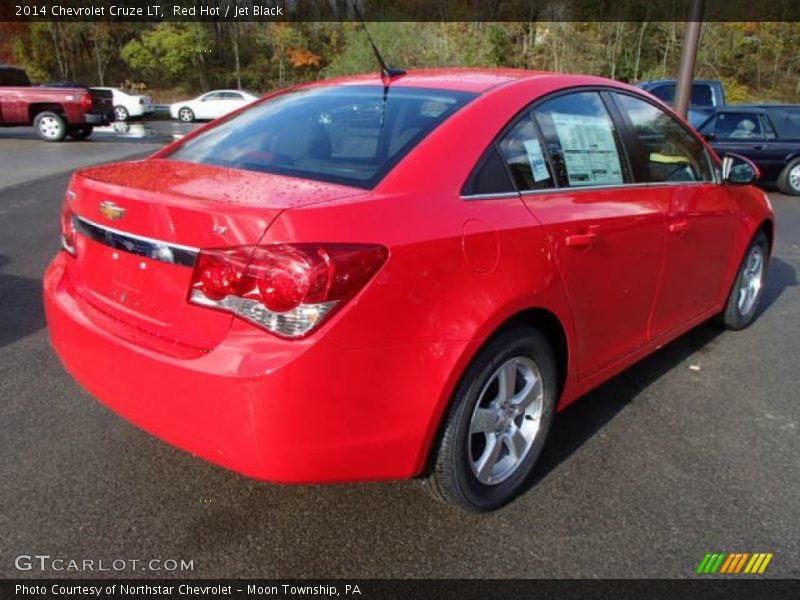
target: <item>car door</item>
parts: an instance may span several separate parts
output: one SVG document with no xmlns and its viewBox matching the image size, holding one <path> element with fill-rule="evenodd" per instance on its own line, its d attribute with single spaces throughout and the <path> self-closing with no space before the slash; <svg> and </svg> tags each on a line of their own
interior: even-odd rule
<svg viewBox="0 0 800 600">
<path fill-rule="evenodd" d="M 196 118 L 201 119 L 215 119 L 225 113 L 225 103 L 221 93 L 219 92 L 211 92 L 201 97 L 198 103 L 198 110 L 195 111 Z"/>
<path fill-rule="evenodd" d="M 619 138 L 617 128 L 599 92 L 595 90 L 583 90 L 555 96 L 535 104 L 500 141 L 501 151 L 513 174 L 524 203 L 543 226 L 572 310 L 576 332 L 576 361 L 579 377 L 588 377 L 622 359 L 645 343 L 648 320 L 653 307 L 664 248 L 664 207 L 641 186 L 632 185 L 630 167 Z M 552 179 L 557 187 L 541 186 Z"/>
<path fill-rule="evenodd" d="M 690 129 L 661 107 L 641 96 L 616 91 L 611 96 L 615 99 L 635 150 L 631 154 L 636 157 L 633 166 L 638 180 L 646 182 L 651 195 L 660 203 L 668 205 L 666 251 L 662 276 L 649 328 L 649 338 L 657 338 L 693 320 L 706 315 L 722 301 L 726 293 L 725 285 L 735 237 L 737 205 L 727 188 L 717 182 L 716 168 L 705 146 Z"/>
<path fill-rule="evenodd" d="M 225 114 L 231 112 L 240 108 L 246 104 L 245 100 L 242 94 L 237 92 L 223 92 L 223 94 L 225 105 Z"/>
</svg>

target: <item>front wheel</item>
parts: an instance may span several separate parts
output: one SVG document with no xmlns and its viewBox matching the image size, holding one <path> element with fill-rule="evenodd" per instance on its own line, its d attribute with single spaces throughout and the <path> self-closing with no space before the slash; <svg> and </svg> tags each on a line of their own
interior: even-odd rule
<svg viewBox="0 0 800 600">
<path fill-rule="evenodd" d="M 45 141 L 54 142 L 58 142 L 63 141 L 67 133 L 66 123 L 63 117 L 57 113 L 48 111 L 37 114 L 33 122 L 34 128 L 39 138 Z"/>
<path fill-rule="evenodd" d="M 194 113 L 189 107 L 184 107 L 179 110 L 178 115 L 180 121 L 186 122 L 190 122 L 194 121 L 195 117 Z"/>
<path fill-rule="evenodd" d="M 798 158 L 789 163 L 781 172 L 777 180 L 777 186 L 782 193 L 789 195 L 800 195 L 800 158 Z"/>
<path fill-rule="evenodd" d="M 86 139 L 92 135 L 93 131 L 93 126 L 89 125 L 82 125 L 84 126 L 79 126 L 68 129 L 67 134 L 72 138 L 76 140 L 82 140 Z"/>
<path fill-rule="evenodd" d="M 748 248 L 728 298 L 725 309 L 718 319 L 721 325 L 731 330 L 740 330 L 751 324 L 755 318 L 765 285 L 767 268 L 769 260 L 769 241 L 764 231 L 758 231 Z"/>
<path fill-rule="evenodd" d="M 432 472 L 424 484 L 436 498 L 470 511 L 488 511 L 498 508 L 513 499 L 524 486 L 541 452 L 551 424 L 556 400 L 557 381 L 555 360 L 547 339 L 537 330 L 522 324 L 504 329 L 483 348 L 464 375 L 456 390 L 436 453 Z"/>
</svg>

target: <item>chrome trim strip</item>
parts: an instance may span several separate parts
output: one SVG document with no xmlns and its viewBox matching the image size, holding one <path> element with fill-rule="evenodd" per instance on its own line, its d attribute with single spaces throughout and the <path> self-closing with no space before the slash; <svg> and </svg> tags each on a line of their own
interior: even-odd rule
<svg viewBox="0 0 800 600">
<path fill-rule="evenodd" d="M 462 200 L 497 199 L 508 198 L 518 196 L 526 197 L 524 196 L 561 193 L 574 193 L 580 191 L 603 190 L 624 189 L 658 187 L 697 185 L 716 185 L 717 181 L 688 181 L 684 182 L 634 182 L 612 185 L 561 187 L 554 187 L 535 190 L 522 190 L 518 192 L 508 192 L 493 194 L 483 194 L 461 195 Z"/>
<path fill-rule="evenodd" d="M 196 248 L 162 241 L 125 232 L 102 225 L 78 216 L 73 216 L 76 231 L 92 240 L 118 250 L 166 263 L 192 267 L 195 263 L 200 250 Z"/>
<path fill-rule="evenodd" d="M 519 192 L 513 192 L 491 193 L 460 195 L 461 199 L 468 200 L 493 199 L 513 198 L 519 196 Z"/>
</svg>

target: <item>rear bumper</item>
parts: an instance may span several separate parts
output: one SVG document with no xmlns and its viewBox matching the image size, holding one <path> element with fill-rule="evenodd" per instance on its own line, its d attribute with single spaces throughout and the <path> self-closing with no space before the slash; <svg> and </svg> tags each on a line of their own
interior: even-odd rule
<svg viewBox="0 0 800 600">
<path fill-rule="evenodd" d="M 84 116 L 84 123 L 91 125 L 100 125 L 102 126 L 110 124 L 113 120 L 113 114 L 99 113 L 85 113 Z"/>
<path fill-rule="evenodd" d="M 208 460 L 251 477 L 278 482 L 327 482 L 408 478 L 422 470 L 427 449 L 442 408 L 440 401 L 450 370 L 463 349 L 463 344 L 345 351 L 321 340 L 284 341 L 237 321 L 226 339 L 215 349 L 197 358 L 176 358 L 133 345 L 99 327 L 78 303 L 63 264 L 69 257 L 61 251 L 49 266 L 44 279 L 45 306 L 52 344 L 69 373 L 109 408 L 156 436 Z"/>
</svg>

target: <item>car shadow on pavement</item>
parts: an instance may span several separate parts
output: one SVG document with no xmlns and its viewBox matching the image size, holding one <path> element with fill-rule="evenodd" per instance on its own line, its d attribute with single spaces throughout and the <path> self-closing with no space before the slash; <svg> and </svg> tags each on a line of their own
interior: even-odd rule
<svg viewBox="0 0 800 600">
<path fill-rule="evenodd" d="M 793 287 L 798 285 L 797 274 L 794 267 L 780 258 L 774 257 L 770 261 L 767 276 L 767 283 L 761 303 L 761 312 L 767 310 L 781 295 L 787 287 Z"/>
<path fill-rule="evenodd" d="M 42 294 L 42 283 L 40 279 L 34 279 L 27 277 L 8 274 L 2 271 L 5 266 L 10 263 L 10 258 L 0 254 L 0 348 L 12 343 L 33 333 L 43 328 L 45 323 Z"/>
<path fill-rule="evenodd" d="M 713 341 L 724 330 L 710 321 L 693 329 L 653 354 L 643 359 L 579 399 L 556 415 L 554 426 L 532 478 L 526 488 L 532 487 L 567 459 L 599 431 L 651 384 L 682 363 L 690 356 Z"/>
<path fill-rule="evenodd" d="M 707 322 L 698 326 L 603 384 L 569 406 L 556 416 L 556 425 L 551 431 L 550 437 L 530 482 L 525 488 L 529 489 L 555 469 L 608 423 L 652 383 L 687 360 L 692 355 L 715 340 L 724 330 L 712 322 Z M 795 268 L 779 258 L 773 258 L 770 264 L 767 281 L 760 312 L 766 312 L 786 289 L 798 285 Z"/>
</svg>

